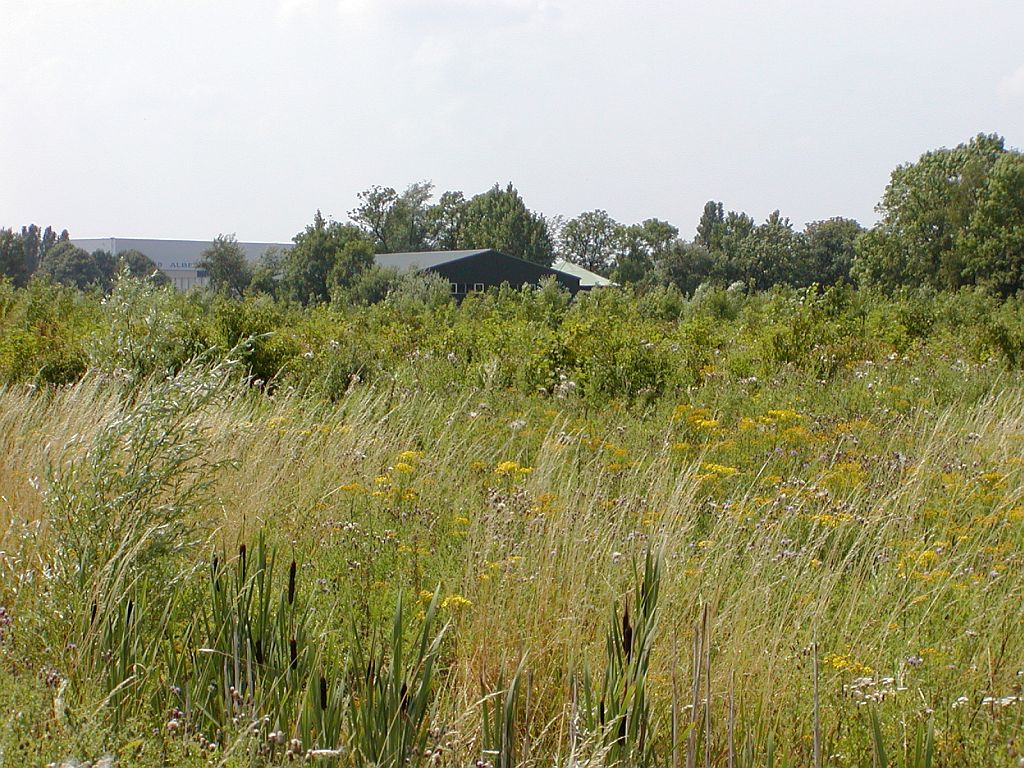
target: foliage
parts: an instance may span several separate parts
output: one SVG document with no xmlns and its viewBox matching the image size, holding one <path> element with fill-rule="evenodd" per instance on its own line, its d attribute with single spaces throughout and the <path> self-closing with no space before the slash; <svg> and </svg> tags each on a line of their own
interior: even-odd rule
<svg viewBox="0 0 1024 768">
<path fill-rule="evenodd" d="M 901 165 L 895 169 L 878 208 L 883 217 L 878 225 L 858 241 L 854 273 L 863 284 L 888 289 L 906 285 L 924 285 L 937 289 L 955 289 L 976 279 L 981 272 L 977 262 L 965 272 L 965 254 L 960 246 L 998 159 L 1007 153 L 1002 137 L 980 134 L 968 142 L 951 149 L 944 148 L 925 153 L 916 163 Z M 976 241 L 972 248 L 977 253 L 981 244 Z"/>
<path fill-rule="evenodd" d="M 376 186 L 359 194 L 360 205 L 348 214 L 352 221 L 363 229 L 372 240 L 376 251 L 380 253 L 393 253 L 425 250 L 428 243 L 430 220 L 428 203 L 432 196 L 433 186 L 429 181 L 411 184 L 403 193 L 399 194 L 393 188 Z"/>
<path fill-rule="evenodd" d="M 510 182 L 503 190 L 497 183 L 489 190 L 469 199 L 461 213 L 458 234 L 459 248 L 492 248 L 503 253 L 547 266 L 552 263 L 554 246 L 544 218 L 528 209 L 517 191 Z"/>
<path fill-rule="evenodd" d="M 964 250 L 965 274 L 975 283 L 1003 296 L 1007 296 L 1024 289 L 1024 154 L 1008 152 L 1000 156 L 993 164 L 984 190 L 961 237 L 960 243 Z"/>
<path fill-rule="evenodd" d="M 287 252 L 283 260 L 280 290 L 285 297 L 301 303 L 329 302 L 331 285 L 337 278 L 353 279 L 360 269 L 368 265 L 365 251 L 355 245 L 365 237 L 357 227 L 326 220 L 318 210 L 312 224 L 294 238 L 295 246 Z"/>
<path fill-rule="evenodd" d="M 230 296 L 237 298 L 243 295 L 252 281 L 253 277 L 252 269 L 247 261 L 245 252 L 233 234 L 228 235 L 220 234 L 214 240 L 210 247 L 204 250 L 199 261 L 195 262 L 197 269 L 207 270 L 210 288 L 217 292 L 223 292 Z"/>
<path fill-rule="evenodd" d="M 559 243 L 559 252 L 562 258 L 601 274 L 607 274 L 618 259 L 623 240 L 623 227 L 615 221 L 603 209 L 583 213 L 565 223 L 560 232 Z"/>
</svg>

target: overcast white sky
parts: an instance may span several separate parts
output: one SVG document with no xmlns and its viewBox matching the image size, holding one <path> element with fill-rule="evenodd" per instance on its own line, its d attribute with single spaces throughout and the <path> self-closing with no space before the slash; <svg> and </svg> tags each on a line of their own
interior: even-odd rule
<svg viewBox="0 0 1024 768">
<path fill-rule="evenodd" d="M 312 220 L 315 209 L 344 220 L 359 191 L 377 183 L 401 188 L 419 179 L 472 194 L 512 180 L 533 210 L 569 216 L 601 207 L 624 224 L 659 216 L 691 237 L 705 200 L 717 199 L 760 220 L 777 207 L 797 224 L 843 214 L 868 224 L 893 167 L 935 147 L 955 145 L 979 132 L 998 132 L 1015 148 L 1024 145 L 1024 1 L 790 0 L 691 2 L 580 0 L 0 0 L 0 226 L 52 225 L 78 236 L 202 238 L 233 232 L 243 241 L 287 241 Z"/>
</svg>

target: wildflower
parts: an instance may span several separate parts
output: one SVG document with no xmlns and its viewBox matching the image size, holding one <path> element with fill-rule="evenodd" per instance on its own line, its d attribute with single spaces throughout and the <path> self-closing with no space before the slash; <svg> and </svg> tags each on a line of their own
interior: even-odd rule
<svg viewBox="0 0 1024 768">
<path fill-rule="evenodd" d="M 458 610 L 472 605 L 472 601 L 459 594 L 455 593 L 446 597 L 445 597 L 440 606 L 445 609 Z"/>
<path fill-rule="evenodd" d="M 728 477 L 736 475 L 740 473 L 739 469 L 734 467 L 713 463 L 703 463 L 702 468 L 712 476 L 723 477 Z"/>
<path fill-rule="evenodd" d="M 404 462 L 414 462 L 422 459 L 424 454 L 422 451 L 412 450 L 403 450 L 398 456 L 399 461 Z"/>
<path fill-rule="evenodd" d="M 530 467 L 520 465 L 517 461 L 507 460 L 499 463 L 494 470 L 495 474 L 507 477 L 527 475 L 534 470 Z"/>
<path fill-rule="evenodd" d="M 405 474 L 410 474 L 415 472 L 415 468 L 411 465 L 405 462 L 400 462 L 394 466 L 394 471 L 398 473 Z"/>
</svg>

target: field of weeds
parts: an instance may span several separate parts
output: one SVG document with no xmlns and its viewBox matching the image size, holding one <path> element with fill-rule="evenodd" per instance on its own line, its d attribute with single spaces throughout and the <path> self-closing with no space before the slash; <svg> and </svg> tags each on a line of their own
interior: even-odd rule
<svg viewBox="0 0 1024 768">
<path fill-rule="evenodd" d="M 525 353 L 454 362 L 446 356 L 405 354 L 389 375 L 349 376 L 341 393 L 252 386 L 251 345 L 131 379 L 93 361 L 64 386 L 11 382 L 0 394 L 0 766 L 113 760 L 130 765 L 548 766 L 1017 766 L 1024 751 L 1024 388 L 1012 361 L 967 350 L 968 331 L 954 323 L 926 338 L 899 344 L 865 320 L 856 345 L 841 318 L 820 318 L 836 349 L 856 349 L 835 365 L 800 347 L 801 308 L 775 325 L 791 331 L 764 341 L 741 318 L 720 317 L 666 364 L 672 377 L 681 359 L 700 361 L 692 380 L 668 378 L 654 394 L 628 382 L 651 373 L 643 356 L 700 316 L 657 320 L 662 336 L 637 338 L 636 355 L 608 361 L 598 348 L 569 361 L 543 341 L 582 333 L 583 318 L 532 321 L 512 312 L 485 315 L 513 338 L 536 337 Z M 482 372 L 532 364 L 547 351 L 565 362 L 550 388 L 489 380 Z M 454 334 L 481 320 L 447 316 L 443 325 Z M 437 366 L 461 366 L 475 374 L 447 379 Z M 363 353 L 380 355 L 382 330 Z"/>
</svg>

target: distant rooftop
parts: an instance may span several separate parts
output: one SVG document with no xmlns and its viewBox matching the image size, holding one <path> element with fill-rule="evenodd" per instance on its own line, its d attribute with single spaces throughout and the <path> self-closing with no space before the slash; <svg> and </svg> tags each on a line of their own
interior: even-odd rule
<svg viewBox="0 0 1024 768">
<path fill-rule="evenodd" d="M 563 259 L 556 259 L 552 265 L 552 269 L 572 275 L 580 278 L 580 283 L 581 287 L 586 288 L 615 286 L 615 283 L 609 279 L 602 276 L 583 267 Z"/>
</svg>

